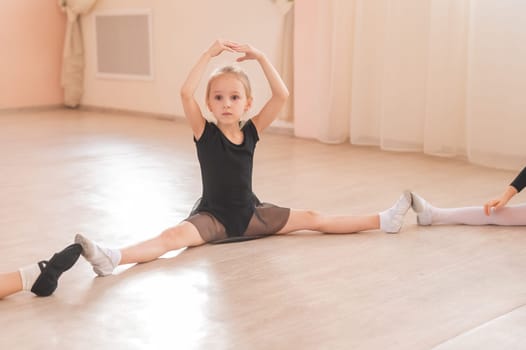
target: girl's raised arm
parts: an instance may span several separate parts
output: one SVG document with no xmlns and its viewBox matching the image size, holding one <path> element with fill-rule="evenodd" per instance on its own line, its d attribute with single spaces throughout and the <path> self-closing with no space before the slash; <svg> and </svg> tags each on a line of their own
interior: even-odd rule
<svg viewBox="0 0 526 350">
<path fill-rule="evenodd" d="M 237 52 L 246 54 L 236 60 L 239 62 L 250 59 L 254 59 L 258 61 L 270 86 L 272 94 L 271 98 L 266 103 L 259 113 L 252 118 L 254 124 L 259 134 L 270 125 L 276 118 L 281 109 L 283 108 L 289 95 L 288 89 L 278 73 L 264 54 L 249 45 L 241 45 L 235 44 L 230 47 Z"/>
<path fill-rule="evenodd" d="M 180 91 L 181 98 L 185 115 L 190 123 L 195 138 L 199 139 L 204 131 L 205 119 L 195 98 L 194 94 L 205 70 L 207 65 L 211 59 L 226 50 L 227 51 L 233 52 L 231 46 L 236 44 L 226 41 L 220 40 L 216 40 L 208 50 L 203 53 L 198 61 L 190 72 Z"/>
</svg>

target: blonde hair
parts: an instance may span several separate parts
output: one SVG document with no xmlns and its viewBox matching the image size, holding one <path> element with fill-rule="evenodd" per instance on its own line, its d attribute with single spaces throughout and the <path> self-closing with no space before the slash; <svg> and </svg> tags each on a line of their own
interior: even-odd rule
<svg viewBox="0 0 526 350">
<path fill-rule="evenodd" d="M 210 98 L 209 97 L 212 82 L 219 77 L 227 74 L 231 74 L 235 76 L 244 86 L 245 92 L 247 99 L 252 99 L 252 94 L 250 82 L 248 76 L 240 67 L 234 66 L 224 66 L 224 67 L 216 69 L 211 75 L 208 81 L 206 91 L 206 99 Z"/>
</svg>

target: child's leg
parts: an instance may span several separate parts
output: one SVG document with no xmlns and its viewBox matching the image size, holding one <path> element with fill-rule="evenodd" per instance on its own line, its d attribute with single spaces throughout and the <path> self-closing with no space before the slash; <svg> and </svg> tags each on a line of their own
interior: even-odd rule
<svg viewBox="0 0 526 350">
<path fill-rule="evenodd" d="M 386 232 L 395 233 L 399 231 L 402 225 L 404 217 L 411 205 L 411 196 L 409 192 L 405 192 L 392 207 L 375 215 L 357 216 L 330 216 L 307 210 L 291 210 L 289 218 L 286 224 L 277 234 L 283 234 L 301 230 L 312 230 L 327 233 L 353 233 L 368 230 L 381 229 Z"/>
<path fill-rule="evenodd" d="M 491 225 L 514 226 L 519 226 L 526 225 L 526 204 L 512 206 L 508 206 L 492 212 L 489 216 L 485 215 L 483 207 L 438 208 L 433 206 L 419 195 L 412 193 L 412 205 L 414 210 L 417 214 L 417 220 L 419 225 L 447 224 L 452 225 L 456 224 L 475 225 Z"/>
<path fill-rule="evenodd" d="M 491 225 L 514 226 L 519 226 L 526 225 L 526 204 L 522 205 L 505 207 L 493 212 L 489 216 L 485 215 L 483 207 L 440 208 L 431 207 L 432 217 L 432 224 L 454 224 L 477 225 Z"/>
<path fill-rule="evenodd" d="M 20 272 L 15 272 L 8 273 L 0 274 L 0 299 L 17 292 L 22 291 L 22 281 L 21 277 Z"/>
<path fill-rule="evenodd" d="M 367 230 L 379 229 L 380 225 L 379 215 L 359 216 L 331 216 L 325 215 L 309 210 L 295 210 L 291 209 L 288 221 L 278 234 L 285 234 L 296 231 L 303 230 L 311 230 L 326 233 L 352 233 Z"/>
<path fill-rule="evenodd" d="M 189 222 L 185 221 L 176 226 L 165 230 L 161 234 L 156 237 L 128 247 L 121 250 L 122 256 L 120 264 L 137 263 L 141 263 L 151 261 L 170 251 L 186 247 L 198 246 L 205 243 L 196 227 Z"/>
<path fill-rule="evenodd" d="M 75 264 L 81 253 L 81 247 L 76 244 L 72 244 L 61 251 L 56 253 L 48 260 L 44 260 L 22 268 L 15 272 L 0 274 L 0 299 L 7 296 L 23 290 L 30 291 L 39 296 L 49 296 L 55 291 L 58 285 L 58 281 L 61 275 Z"/>
<path fill-rule="evenodd" d="M 205 243 L 195 226 L 189 222 L 185 221 L 178 225 L 163 231 L 160 235 L 137 244 L 121 249 L 109 249 L 97 244 L 81 235 L 76 236 L 75 241 L 83 246 L 83 255 L 92 265 L 95 272 L 100 276 L 110 275 L 116 266 L 131 263 L 141 263 L 151 261 L 170 251 L 186 247 L 201 245 Z"/>
</svg>

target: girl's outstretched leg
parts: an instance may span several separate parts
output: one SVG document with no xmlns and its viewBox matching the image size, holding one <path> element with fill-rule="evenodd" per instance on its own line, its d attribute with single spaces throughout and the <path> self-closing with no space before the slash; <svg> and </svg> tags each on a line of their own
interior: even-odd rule
<svg viewBox="0 0 526 350">
<path fill-rule="evenodd" d="M 514 206 L 508 206 L 492 211 L 490 216 L 485 215 L 483 207 L 439 208 L 433 206 L 423 198 L 412 192 L 413 203 L 412 206 L 417 215 L 417 221 L 419 225 L 436 225 L 440 224 L 447 225 L 456 225 L 460 224 L 469 225 L 490 225 L 513 226 L 521 226 L 526 225 L 526 204 Z"/>
<path fill-rule="evenodd" d="M 164 231 L 159 235 L 155 237 L 131 246 L 121 249 L 110 249 L 92 241 L 80 234 L 76 234 L 75 242 L 79 243 L 83 249 L 82 254 L 91 264 L 95 273 L 100 276 L 106 276 L 112 274 L 113 270 L 119 265 L 134 263 L 142 263 L 151 261 L 170 251 L 186 247 L 202 245 L 205 241 L 201 237 L 196 227 L 191 223 L 184 221 L 178 225 Z"/>
<path fill-rule="evenodd" d="M 300 230 L 311 230 L 326 233 L 353 233 L 368 230 L 382 229 L 384 232 L 395 233 L 399 231 L 402 225 L 404 217 L 411 205 L 411 198 L 409 192 L 405 192 L 392 207 L 378 214 L 361 216 L 333 216 L 325 215 L 309 210 L 291 210 L 289 218 L 286 224 L 277 234 L 284 234 Z"/>
<path fill-rule="evenodd" d="M 78 244 L 72 244 L 61 251 L 55 254 L 48 260 L 44 260 L 39 262 L 22 268 L 15 272 L 0 274 L 0 299 L 7 296 L 23 290 L 30 291 L 39 296 L 49 296 L 55 291 L 58 285 L 58 280 L 62 274 L 73 266 L 80 256 L 81 248 Z"/>
<path fill-rule="evenodd" d="M 0 274 L 0 299 L 23 290 L 23 286 L 20 272 L 13 272 L 9 273 Z M 38 268 L 37 264 L 34 266 Z"/>
</svg>

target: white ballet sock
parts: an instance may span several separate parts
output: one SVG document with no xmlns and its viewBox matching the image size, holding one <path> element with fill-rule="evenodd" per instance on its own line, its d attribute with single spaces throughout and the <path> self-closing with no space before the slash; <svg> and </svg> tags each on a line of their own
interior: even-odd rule
<svg viewBox="0 0 526 350">
<path fill-rule="evenodd" d="M 32 288 L 36 280 L 39 276 L 41 273 L 40 267 L 36 264 L 33 264 L 19 269 L 19 272 L 21 277 L 23 290 L 30 291 Z"/>
<path fill-rule="evenodd" d="M 390 208 L 386 210 L 379 213 L 380 221 L 380 229 L 388 233 L 395 233 L 399 232 L 402 226 L 404 217 L 408 210 L 411 205 L 411 195 L 409 191 L 404 191 L 404 192 L 395 204 Z"/>
<path fill-rule="evenodd" d="M 114 269 L 119 265 L 121 258 L 121 254 L 120 250 L 103 247 L 83 236 L 80 234 L 75 235 L 75 242 L 81 245 L 83 250 L 82 254 L 93 267 L 95 273 L 100 276 L 104 276 L 111 275 Z"/>
</svg>

